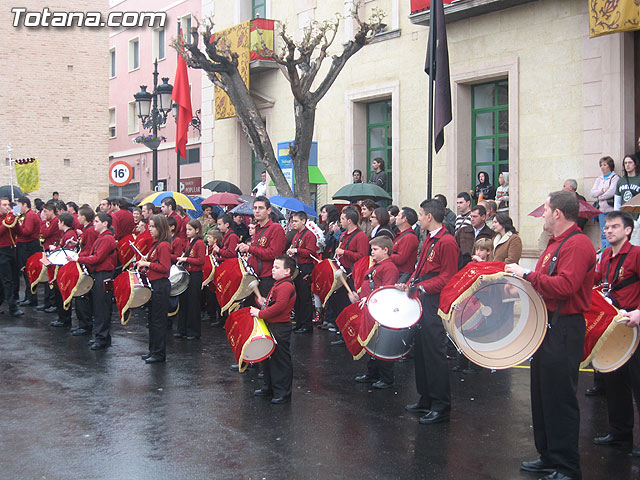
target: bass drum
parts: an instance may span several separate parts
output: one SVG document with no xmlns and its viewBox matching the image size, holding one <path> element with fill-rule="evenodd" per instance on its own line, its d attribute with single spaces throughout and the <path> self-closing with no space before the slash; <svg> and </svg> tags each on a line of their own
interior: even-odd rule
<svg viewBox="0 0 640 480">
<path fill-rule="evenodd" d="M 183 267 L 178 265 L 172 265 L 170 269 L 169 277 L 170 285 L 171 285 L 170 296 L 178 296 L 187 290 L 189 283 L 190 275 L 188 271 Z"/>
</svg>

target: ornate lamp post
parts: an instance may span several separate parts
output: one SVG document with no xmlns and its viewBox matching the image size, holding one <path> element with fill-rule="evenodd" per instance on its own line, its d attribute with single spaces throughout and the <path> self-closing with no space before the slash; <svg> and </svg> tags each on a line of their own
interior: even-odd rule
<svg viewBox="0 0 640 480">
<path fill-rule="evenodd" d="M 145 145 L 153 151 L 152 179 L 152 189 L 156 192 L 158 181 L 157 174 L 158 166 L 157 162 L 158 158 L 157 153 L 157 149 L 161 140 L 155 140 L 158 136 L 158 128 L 162 127 L 166 122 L 167 116 L 172 107 L 172 103 L 171 99 L 173 87 L 168 83 L 169 77 L 162 77 L 162 84 L 158 85 L 158 79 L 157 58 L 154 63 L 153 82 L 153 93 L 147 92 L 147 85 L 140 85 L 141 91 L 134 95 L 137 108 L 137 114 L 142 123 L 143 128 L 148 129 L 152 129 L 154 140 L 144 142 Z"/>
</svg>

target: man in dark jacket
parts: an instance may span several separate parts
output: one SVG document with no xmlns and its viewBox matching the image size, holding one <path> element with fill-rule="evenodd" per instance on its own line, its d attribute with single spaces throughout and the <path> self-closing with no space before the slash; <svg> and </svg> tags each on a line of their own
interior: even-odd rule
<svg viewBox="0 0 640 480">
<path fill-rule="evenodd" d="M 454 236 L 460 248 L 460 258 L 459 267 L 461 268 L 469 262 L 474 252 L 474 245 L 477 240 L 484 238 L 493 239 L 495 232 L 486 226 L 486 210 L 482 205 L 478 205 L 470 211 L 470 219 L 471 225 L 466 225 L 460 228 Z"/>
</svg>

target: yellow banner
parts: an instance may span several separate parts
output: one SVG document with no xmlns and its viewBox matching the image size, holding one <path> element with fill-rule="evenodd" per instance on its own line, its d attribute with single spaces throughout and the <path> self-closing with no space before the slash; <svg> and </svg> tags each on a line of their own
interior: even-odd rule
<svg viewBox="0 0 640 480">
<path fill-rule="evenodd" d="M 16 176 L 18 185 L 24 194 L 40 189 L 39 188 L 40 184 L 39 173 L 39 162 L 38 158 L 31 158 L 27 159 L 20 159 L 15 161 Z"/>
<path fill-rule="evenodd" d="M 214 38 L 218 39 L 218 50 L 228 49 L 238 55 L 238 70 L 247 88 L 249 88 L 250 52 L 250 21 L 247 21 L 216 33 Z M 236 112 L 234 107 L 226 93 L 219 88 L 215 87 L 214 95 L 215 103 L 215 115 L 216 119 L 230 118 L 236 116 Z"/>
<path fill-rule="evenodd" d="M 589 0 L 590 37 L 594 37 L 610 33 L 640 30 L 640 0 Z"/>
</svg>

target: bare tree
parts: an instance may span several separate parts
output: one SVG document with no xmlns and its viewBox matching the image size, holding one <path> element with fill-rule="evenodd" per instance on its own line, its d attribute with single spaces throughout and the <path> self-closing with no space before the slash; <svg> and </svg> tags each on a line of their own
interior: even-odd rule
<svg viewBox="0 0 640 480">
<path fill-rule="evenodd" d="M 308 176 L 308 163 L 315 122 L 316 106 L 328 91 L 349 59 L 363 47 L 371 42 L 380 28 L 385 14 L 377 8 L 366 21 L 360 19 L 358 8 L 360 2 L 356 2 L 346 20 L 354 20 L 358 27 L 353 39 L 343 43 L 341 54 L 331 56 L 331 64 L 323 78 L 318 78 L 318 73 L 336 37 L 342 16 L 336 15 L 334 20 L 321 22 L 315 21 L 304 29 L 301 40 L 297 41 L 288 34 L 284 25 L 279 34 L 284 46 L 280 53 L 270 50 L 262 40 L 261 55 L 272 59 L 277 63 L 290 85 L 294 100 L 295 138 L 289 154 L 293 161 L 296 184 L 296 197 L 306 203 L 311 203 Z M 274 183 L 280 195 L 293 196 L 292 191 L 279 165 L 263 119 L 238 70 L 238 56 L 216 40 L 211 19 L 207 19 L 201 27 L 198 21 L 192 31 L 192 41 L 188 44 L 182 37 L 172 44 L 183 56 L 190 67 L 204 70 L 213 84 L 220 88 L 229 96 L 256 158 L 261 160 Z M 204 52 L 199 48 L 199 35 L 201 29 Z"/>
</svg>

